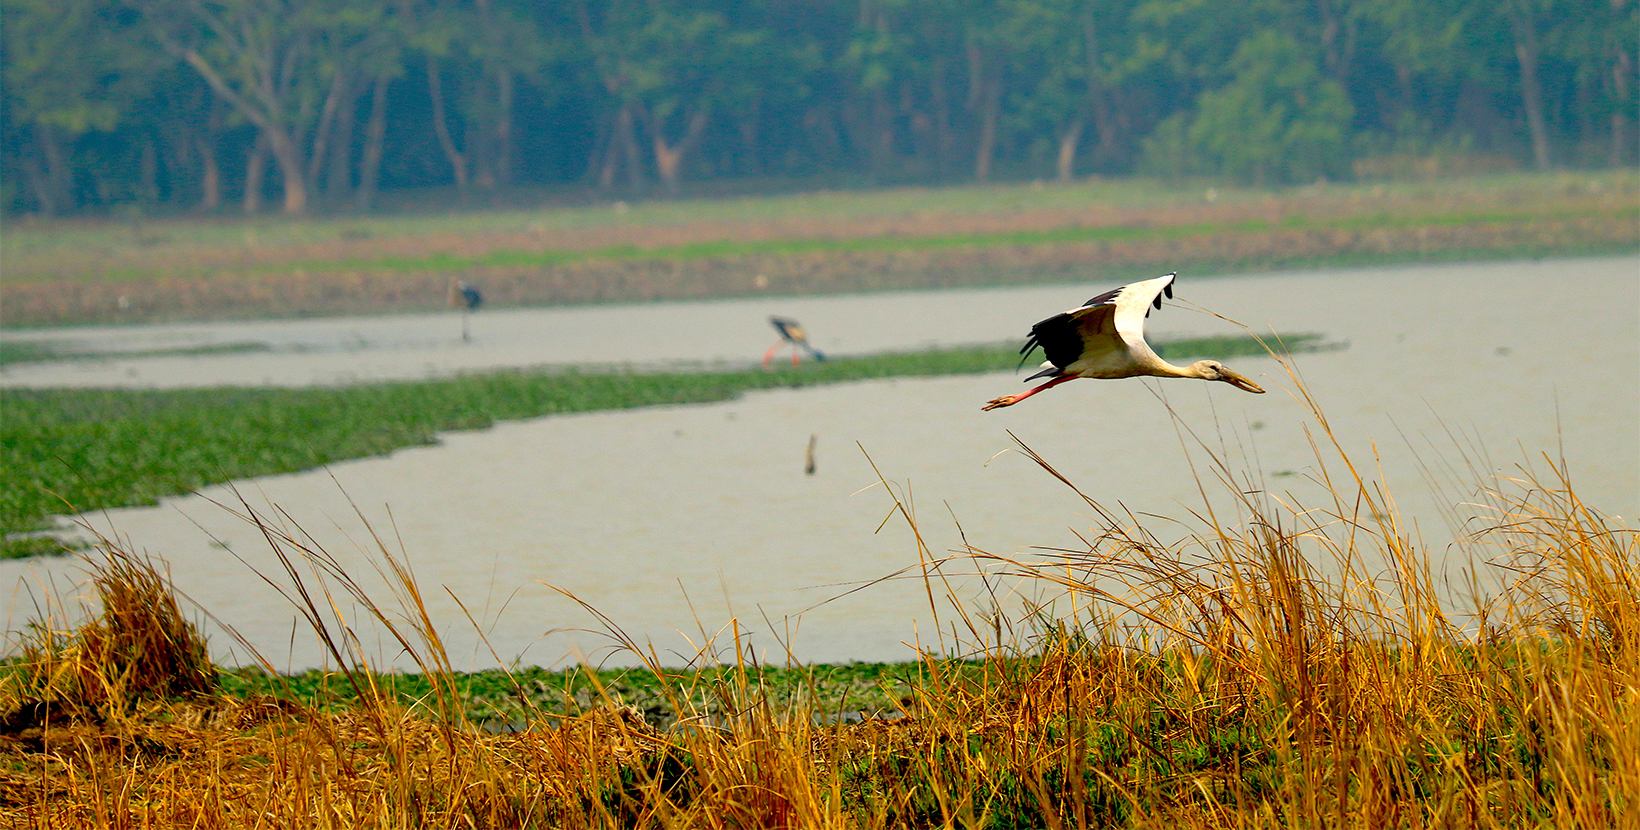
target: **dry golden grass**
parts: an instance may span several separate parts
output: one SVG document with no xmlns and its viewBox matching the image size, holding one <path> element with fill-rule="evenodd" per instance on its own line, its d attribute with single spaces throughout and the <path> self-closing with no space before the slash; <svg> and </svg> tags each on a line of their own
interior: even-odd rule
<svg viewBox="0 0 1640 830">
<path fill-rule="evenodd" d="M 717 680 L 661 667 L 679 723 L 661 732 L 613 699 L 566 717 L 540 713 L 516 734 L 490 734 L 468 723 L 454 699 L 452 673 L 411 571 L 382 544 L 378 555 L 396 593 L 385 611 L 323 553 L 251 512 L 292 576 L 292 599 L 329 644 L 359 702 L 329 710 L 272 698 L 235 699 L 146 679 L 88 644 L 115 641 L 183 656 L 200 653 L 172 609 L 155 615 L 111 611 L 74 631 L 36 630 L 0 690 L 0 818 L 13 827 L 1283 827 L 1640 827 L 1640 538 L 1579 501 L 1560 467 L 1499 482 L 1487 492 L 1491 520 L 1465 543 L 1509 578 L 1468 611 L 1437 582 L 1432 554 L 1413 542 L 1388 496 L 1333 443 L 1323 413 L 1311 401 L 1318 475 L 1327 503 L 1303 506 L 1265 492 L 1210 452 L 1204 483 L 1232 495 L 1233 509 L 1203 509 L 1196 533 L 1167 542 L 1142 519 L 1087 501 L 1097 520 L 1081 548 L 1029 556 L 969 550 L 938 558 L 921 549 L 931 603 L 945 593 L 942 574 L 965 562 L 991 579 L 1026 578 L 1056 597 L 1021 618 L 955 606 L 957 659 L 927 657 L 899 718 L 844 723 L 801 703 L 776 705 L 747 664 Z M 397 703 L 325 612 L 334 598 L 362 600 L 439 682 L 417 706 Z M 149 566 L 109 548 L 96 581 L 103 596 L 143 595 L 167 609 L 163 582 Z"/>
</svg>

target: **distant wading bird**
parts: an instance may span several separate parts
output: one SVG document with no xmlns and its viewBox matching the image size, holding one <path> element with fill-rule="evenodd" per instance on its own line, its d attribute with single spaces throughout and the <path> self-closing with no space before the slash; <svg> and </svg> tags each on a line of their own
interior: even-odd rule
<svg viewBox="0 0 1640 830">
<path fill-rule="evenodd" d="M 470 334 L 468 320 L 469 313 L 478 309 L 483 303 L 483 296 L 476 287 L 461 280 L 455 280 L 451 282 L 447 298 L 450 305 L 460 307 L 462 311 L 462 338 L 464 342 L 470 342 Z"/>
<path fill-rule="evenodd" d="M 1133 283 L 1096 296 L 1083 305 L 1036 323 L 1020 354 L 1027 355 L 1040 345 L 1047 359 L 1042 369 L 1025 381 L 1048 376 L 1052 379 L 1023 393 L 991 399 L 982 409 L 986 411 L 1014 404 L 1061 383 L 1078 378 L 1112 379 L 1139 376 L 1194 378 L 1227 382 L 1245 391 L 1262 394 L 1265 390 L 1249 379 L 1212 360 L 1203 360 L 1184 367 L 1172 365 L 1158 356 L 1144 340 L 1143 327 L 1152 307 L 1161 308 L 1163 293 L 1170 299 L 1176 272 L 1159 278 Z"/>
<path fill-rule="evenodd" d="M 799 363 L 799 349 L 806 351 L 817 361 L 825 361 L 825 356 L 809 344 L 802 326 L 795 320 L 778 316 L 771 316 L 770 322 L 780 335 L 780 339 L 766 351 L 762 362 L 763 368 L 767 369 L 774 354 L 782 345 L 792 345 L 791 361 L 794 367 Z"/>
</svg>

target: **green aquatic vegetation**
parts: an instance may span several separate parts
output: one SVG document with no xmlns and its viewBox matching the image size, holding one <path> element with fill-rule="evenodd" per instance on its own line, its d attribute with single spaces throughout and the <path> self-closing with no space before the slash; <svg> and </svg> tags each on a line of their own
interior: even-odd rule
<svg viewBox="0 0 1640 830">
<path fill-rule="evenodd" d="M 34 555 L 56 548 L 54 543 L 17 535 L 42 530 L 50 516 L 145 504 L 220 482 L 313 469 L 331 463 L 435 443 L 440 432 L 486 428 L 499 421 L 599 410 L 725 401 L 747 391 L 886 378 L 1009 371 L 1021 363 L 1016 347 L 998 344 L 841 358 L 767 372 L 755 368 L 642 371 L 623 369 L 512 370 L 428 380 L 311 388 L 105 389 L 8 389 L 0 393 L 0 497 L 0 558 Z M 1165 355 L 1226 357 L 1266 352 L 1254 338 L 1212 338 L 1163 342 L 1158 347 Z M 1289 352 L 1322 348 L 1319 334 L 1280 338 Z"/>
<path fill-rule="evenodd" d="M 86 352 L 73 349 L 48 341 L 0 341 L 0 366 L 21 363 L 78 360 L 138 359 L 156 357 L 192 357 L 272 351 L 272 347 L 262 342 L 236 342 L 164 349 L 108 352 Z"/>
<path fill-rule="evenodd" d="M 581 665 L 557 670 L 531 666 L 456 673 L 451 683 L 462 718 L 481 728 L 504 731 L 589 711 L 605 705 L 631 706 L 652 724 L 664 728 L 678 722 L 675 704 L 681 702 L 698 712 L 725 713 L 724 687 L 750 688 L 775 711 L 805 711 L 822 721 L 845 722 L 903 714 L 902 704 L 919 682 L 917 663 L 842 663 L 805 666 L 718 666 L 657 671 L 650 668 L 598 669 Z M 361 704 L 357 691 L 341 673 L 316 669 L 292 674 L 272 674 L 254 666 L 219 670 L 217 680 L 220 692 L 237 698 L 272 697 L 327 711 L 343 712 Z M 426 707 L 434 700 L 435 679 L 425 674 L 384 672 L 371 675 L 369 687 L 409 708 Z"/>
<path fill-rule="evenodd" d="M 51 343 L 0 340 L 0 366 L 29 362 L 40 362 L 60 359 L 62 352 Z"/>
</svg>

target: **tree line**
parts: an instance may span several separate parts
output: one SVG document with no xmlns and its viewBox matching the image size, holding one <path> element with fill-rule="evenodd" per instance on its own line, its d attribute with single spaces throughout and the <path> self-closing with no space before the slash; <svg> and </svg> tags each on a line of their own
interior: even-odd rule
<svg viewBox="0 0 1640 830">
<path fill-rule="evenodd" d="M 538 0 L 3 0 L 3 93 L 0 97 L 0 206 L 10 213 L 157 210 L 365 209 L 392 191 L 446 186 L 464 197 L 525 187 L 569 186 L 622 194 L 668 194 L 685 184 L 721 179 L 859 184 L 1128 175 L 1206 176 L 1262 185 L 1345 178 L 1408 159 L 1537 167 L 1634 164 L 1636 158 L 1638 0 Z"/>
</svg>

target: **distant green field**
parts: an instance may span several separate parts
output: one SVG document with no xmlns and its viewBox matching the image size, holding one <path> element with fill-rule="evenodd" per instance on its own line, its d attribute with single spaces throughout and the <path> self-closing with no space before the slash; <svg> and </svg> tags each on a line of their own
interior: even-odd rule
<svg viewBox="0 0 1640 830">
<path fill-rule="evenodd" d="M 683 260 L 744 255 L 906 250 L 1187 237 L 1204 233 L 1251 232 L 1277 227 L 1326 231 L 1584 218 L 1633 214 L 1632 205 L 1599 208 L 1595 194 L 1634 191 L 1636 172 L 1620 169 L 1576 175 L 1520 172 L 1423 181 L 1318 184 L 1302 188 L 1271 189 L 1167 183 L 1143 179 L 846 190 L 760 196 L 545 206 L 540 209 L 485 209 L 330 217 L 264 216 L 215 221 L 180 218 L 133 218 L 122 221 L 28 224 L 12 227 L 0 242 L 0 252 L 15 275 L 49 272 L 57 279 L 122 280 L 152 275 L 157 268 L 93 267 L 71 274 L 52 264 L 59 259 L 78 263 L 86 254 L 239 250 L 273 255 L 271 262 L 235 264 L 233 271 L 457 270 L 471 268 L 554 265 L 585 260 Z M 824 232 L 831 222 L 912 217 L 1009 217 L 1028 213 L 1091 210 L 1113 206 L 1135 212 L 1133 223 L 1059 226 L 1027 230 L 839 236 Z M 441 240 L 641 228 L 653 231 L 720 224 L 727 235 L 706 241 L 557 248 L 500 248 L 465 254 L 440 250 Z M 431 240 L 416 253 L 358 258 L 302 257 L 296 250 L 321 250 L 334 241 Z M 1245 206 L 1247 218 L 1202 223 L 1137 212 L 1202 206 L 1209 201 L 1220 206 Z M 738 239 L 730 228 L 779 222 L 786 229 L 772 238 Z M 1287 206 L 1279 223 L 1258 214 L 1274 202 Z M 1329 207 L 1317 216 L 1303 209 L 1311 202 Z"/>
<path fill-rule="evenodd" d="M 758 240 L 722 240 L 650 247 L 624 244 L 581 250 L 500 250 L 466 256 L 445 253 L 332 261 L 305 261 L 266 266 L 265 270 L 288 270 L 294 267 L 314 270 L 379 269 L 399 271 L 457 272 L 475 268 L 549 266 L 588 260 L 648 261 L 682 261 L 755 255 L 887 251 L 1039 245 L 1086 242 L 1181 239 L 1200 235 L 1255 232 L 1278 228 L 1323 231 L 1411 227 L 1423 225 L 1446 226 L 1567 218 L 1631 216 L 1634 211 L 1626 208 L 1595 212 L 1584 210 L 1558 212 L 1527 209 L 1444 212 L 1432 215 L 1312 218 L 1293 214 L 1278 221 L 1256 219 L 1160 226 L 1059 227 L 1046 229 L 923 235 L 918 237 L 874 236 L 859 238 L 801 238 Z"/>
<path fill-rule="evenodd" d="M 1143 207 L 1201 203 L 1203 189 L 1133 179 L 1041 184 L 995 184 L 937 187 L 871 188 L 763 196 L 623 202 L 605 201 L 583 206 L 549 205 L 539 209 L 478 209 L 332 217 L 320 216 L 296 218 L 273 215 L 206 221 L 188 218 L 132 218 L 124 221 L 40 223 L 12 226 L 0 243 L 0 251 L 9 257 L 33 258 L 59 250 L 87 250 L 174 246 L 211 247 L 245 245 L 276 247 L 354 239 L 594 229 L 633 226 L 662 228 L 708 222 L 862 219 L 922 214 L 1002 214 L 1112 203 Z M 1220 200 L 1256 202 L 1269 197 L 1271 190 L 1222 187 Z M 1518 175 L 1487 179 L 1492 186 L 1512 186 Z M 1417 184 L 1395 185 L 1396 192 L 1426 189 Z M 449 201 L 431 200 L 445 207 Z"/>
<path fill-rule="evenodd" d="M 12 225 L 0 238 L 6 278 L 0 285 L 0 326 L 8 328 L 425 312 L 446 308 L 448 283 L 460 279 L 481 286 L 493 308 L 777 295 L 812 295 L 1084 281 L 1115 284 L 1170 271 L 1206 276 L 1276 269 L 1628 254 L 1640 247 L 1640 227 L 1634 221 L 1640 170 L 1612 170 L 1493 174 L 1411 181 L 1343 182 L 1268 189 L 1130 179 L 931 188 L 910 187 L 717 198 L 563 204 L 548 200 L 525 209 L 450 208 L 449 201 L 427 193 L 427 212 L 322 216 L 31 221 Z"/>
<path fill-rule="evenodd" d="M 0 402 L 0 533 L 6 536 L 40 529 L 50 515 L 145 504 L 220 482 L 310 469 L 332 463 L 435 442 L 438 432 L 486 428 L 498 421 L 595 410 L 723 401 L 750 390 L 797 387 L 881 378 L 1008 371 L 1020 364 L 1017 347 L 994 345 L 835 359 L 774 372 L 756 370 L 651 372 L 619 370 L 507 371 L 423 381 L 312 388 L 223 388 L 168 390 L 70 389 L 7 389 Z M 1266 354 L 1264 347 L 1250 338 L 1211 338 L 1160 343 L 1157 349 L 1172 357 L 1223 357 Z M 0 558 L 56 552 L 56 542 L 37 538 L 7 538 L 0 548 Z M 1281 338 L 1291 352 L 1324 348 L 1319 335 L 1301 334 Z"/>
</svg>

